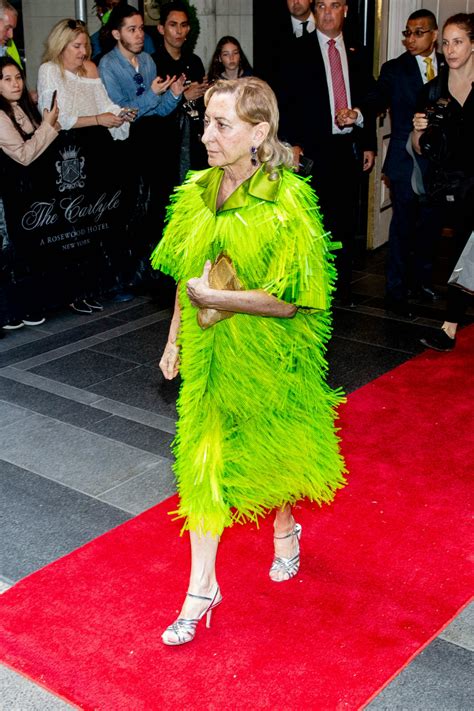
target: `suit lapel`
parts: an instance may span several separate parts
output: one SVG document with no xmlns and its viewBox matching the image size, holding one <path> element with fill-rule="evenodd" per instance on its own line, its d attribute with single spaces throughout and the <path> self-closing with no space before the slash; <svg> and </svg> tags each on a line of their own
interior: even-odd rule
<svg viewBox="0 0 474 711">
<path fill-rule="evenodd" d="M 318 94 L 321 100 L 325 102 L 326 106 L 321 109 L 321 113 L 325 115 L 328 113 L 331 115 L 329 94 L 328 79 L 326 75 L 326 70 L 317 33 L 316 31 L 303 40 L 306 42 L 308 47 L 311 47 L 313 68 L 313 81 L 320 87 Z"/>
<path fill-rule="evenodd" d="M 411 89 L 411 93 L 416 97 L 423 86 L 423 81 L 417 60 L 415 57 L 407 53 L 406 56 L 406 67 L 405 71 L 407 80 L 409 82 Z"/>
<path fill-rule="evenodd" d="M 354 97 L 357 97 L 359 93 L 357 84 L 358 74 L 358 53 L 356 48 L 348 44 L 348 43 L 344 37 L 344 41 L 347 59 L 351 99 L 351 103 L 354 104 Z"/>
</svg>

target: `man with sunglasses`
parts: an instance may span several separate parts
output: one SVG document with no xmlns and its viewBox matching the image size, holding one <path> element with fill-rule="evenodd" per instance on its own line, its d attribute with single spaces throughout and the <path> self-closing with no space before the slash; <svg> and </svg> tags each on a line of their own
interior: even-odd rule
<svg viewBox="0 0 474 711">
<path fill-rule="evenodd" d="M 410 15 L 402 35 L 406 50 L 402 55 L 383 64 L 375 89 L 369 97 L 369 102 L 378 114 L 390 109 L 391 136 L 387 154 L 383 167 L 383 174 L 389 178 L 393 212 L 389 233 L 389 243 L 386 270 L 386 308 L 396 314 L 410 318 L 409 295 L 430 302 L 438 298 L 432 287 L 432 271 L 434 250 L 439 232 L 436 212 L 425 204 L 413 190 L 412 179 L 414 159 L 407 151 L 407 141 L 413 127 L 412 120 L 417 104 L 417 97 L 424 84 L 436 76 L 444 61 L 442 55 L 436 53 L 435 48 L 438 34 L 436 16 L 428 10 L 417 10 Z M 428 166 L 421 159 L 417 162 L 422 175 Z M 410 266 L 412 274 L 410 284 L 409 277 Z"/>
</svg>

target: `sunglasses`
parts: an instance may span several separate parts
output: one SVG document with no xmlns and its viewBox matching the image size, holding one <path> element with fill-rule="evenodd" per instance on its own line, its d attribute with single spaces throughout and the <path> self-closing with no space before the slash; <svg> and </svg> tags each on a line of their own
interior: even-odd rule
<svg viewBox="0 0 474 711">
<path fill-rule="evenodd" d="M 406 30 L 402 31 L 402 35 L 406 38 L 409 38 L 412 34 L 416 37 L 419 38 L 423 37 L 424 34 L 429 33 L 434 31 L 430 29 L 428 30 L 417 29 L 413 31 L 409 30 Z"/>
<path fill-rule="evenodd" d="M 75 20 L 71 19 L 67 21 L 67 25 L 69 29 L 74 30 L 78 28 L 79 27 L 85 27 L 85 22 L 84 22 L 80 20 Z"/>
<path fill-rule="evenodd" d="M 146 90 L 144 86 L 144 79 L 142 75 L 138 72 L 136 72 L 133 77 L 134 80 L 137 85 L 136 92 L 136 96 L 141 96 Z"/>
</svg>

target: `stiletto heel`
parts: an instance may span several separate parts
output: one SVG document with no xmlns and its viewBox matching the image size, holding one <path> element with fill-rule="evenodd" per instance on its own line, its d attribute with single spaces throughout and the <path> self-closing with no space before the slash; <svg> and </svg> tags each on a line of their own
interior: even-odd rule
<svg viewBox="0 0 474 711">
<path fill-rule="evenodd" d="M 275 556 L 272 563 L 269 573 L 270 578 L 275 582 L 282 582 L 291 579 L 298 573 L 300 562 L 300 542 L 302 530 L 302 526 L 296 522 L 293 529 L 290 533 L 283 536 L 274 536 L 274 539 L 285 539 L 294 536 L 296 537 L 298 548 L 296 554 L 290 558 L 287 558 Z M 284 573 L 287 577 L 274 577 L 275 574 L 279 574 Z"/>
<path fill-rule="evenodd" d="M 170 646 L 175 646 L 187 643 L 194 639 L 198 622 L 206 615 L 206 628 L 210 628 L 211 622 L 212 612 L 222 601 L 222 597 L 218 584 L 215 591 L 212 597 L 198 595 L 188 592 L 187 596 L 198 599 L 209 601 L 209 604 L 197 618 L 189 619 L 178 617 L 173 624 L 168 627 L 162 635 L 163 643 Z"/>
</svg>

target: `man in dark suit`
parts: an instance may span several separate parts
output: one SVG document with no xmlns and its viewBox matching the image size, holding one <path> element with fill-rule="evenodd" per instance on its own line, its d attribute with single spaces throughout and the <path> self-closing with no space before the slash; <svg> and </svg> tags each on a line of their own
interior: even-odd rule
<svg viewBox="0 0 474 711">
<path fill-rule="evenodd" d="M 391 137 L 382 172 L 389 178 L 393 211 L 389 234 L 389 247 L 386 269 L 386 305 L 388 309 L 402 315 L 410 316 L 410 309 L 408 304 L 409 288 L 414 296 L 427 300 L 433 300 L 438 297 L 432 289 L 432 272 L 434 248 L 439 232 L 438 213 L 427 205 L 412 189 L 413 158 L 406 149 L 408 139 L 413 127 L 412 121 L 417 105 L 417 97 L 425 83 L 436 76 L 439 68 L 444 62 L 443 56 L 434 52 L 438 33 L 436 18 L 429 10 L 418 10 L 409 16 L 404 34 L 406 51 L 398 57 L 383 64 L 375 89 L 369 97 L 369 103 L 378 114 L 390 109 L 391 123 Z M 427 163 L 419 156 L 418 163 L 422 175 L 427 167 Z M 412 274 L 409 273 L 412 252 L 413 258 Z"/>
<path fill-rule="evenodd" d="M 373 165 L 376 146 L 375 121 L 372 115 L 365 115 L 359 110 L 348 112 L 355 117 L 355 126 L 338 126 L 339 116 L 351 106 L 360 106 L 374 84 L 368 59 L 363 48 L 350 45 L 344 41 L 342 30 L 348 10 L 347 3 L 324 0 L 315 4 L 316 32 L 295 41 L 287 58 L 277 88 L 281 113 L 280 136 L 293 145 L 296 165 L 300 162 L 301 154 L 314 161 L 311 182 L 319 198 L 325 226 L 342 246 L 336 257 L 338 273 L 337 296 L 348 305 L 352 304 L 351 285 L 353 246 L 355 235 L 357 207 L 360 183 L 363 171 L 369 171 Z"/>
<path fill-rule="evenodd" d="M 293 36 L 298 38 L 315 31 L 315 20 L 313 12 L 314 0 L 287 0 L 287 6 L 290 14 L 289 23 L 287 20 L 285 28 L 289 37 Z"/>
<path fill-rule="evenodd" d="M 264 16 L 259 18 L 257 13 L 256 27 L 261 26 L 265 30 L 254 49 L 254 74 L 265 80 L 274 88 L 280 76 L 283 66 L 291 52 L 291 47 L 294 40 L 315 32 L 315 20 L 313 12 L 314 0 L 281 0 L 275 3 L 269 16 L 267 11 Z"/>
</svg>

